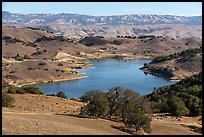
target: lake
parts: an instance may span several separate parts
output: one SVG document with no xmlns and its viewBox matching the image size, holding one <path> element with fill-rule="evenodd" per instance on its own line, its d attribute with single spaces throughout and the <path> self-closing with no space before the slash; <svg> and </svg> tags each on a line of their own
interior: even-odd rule
<svg viewBox="0 0 204 137">
<path fill-rule="evenodd" d="M 95 90 L 100 90 L 104 92 L 106 92 L 111 88 L 116 86 L 120 86 L 131 89 L 138 92 L 141 96 L 147 93 L 151 93 L 155 87 L 159 87 L 172 84 L 175 82 L 168 81 L 158 77 L 148 74 L 144 74 L 143 70 L 138 69 L 143 66 L 144 63 L 147 63 L 151 61 L 146 59 L 140 60 L 134 60 L 128 61 L 113 59 L 106 59 L 108 60 L 92 61 L 88 62 L 95 68 L 85 69 L 78 69 L 76 70 L 82 72 L 86 73 L 84 75 L 88 77 L 86 78 L 80 79 L 72 81 L 68 81 L 53 83 L 46 83 L 42 85 L 38 85 L 37 87 L 45 93 L 43 94 L 55 94 L 60 91 L 64 91 L 68 98 L 79 97 L 83 95 L 86 91 Z"/>
</svg>

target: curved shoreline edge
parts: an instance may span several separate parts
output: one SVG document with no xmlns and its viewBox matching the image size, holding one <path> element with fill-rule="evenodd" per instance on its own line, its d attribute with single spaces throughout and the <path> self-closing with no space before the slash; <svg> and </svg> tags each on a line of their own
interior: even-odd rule
<svg viewBox="0 0 204 137">
<path fill-rule="evenodd" d="M 39 81 L 33 82 L 31 82 L 29 83 L 30 82 L 22 84 L 18 84 L 19 87 L 30 85 L 38 85 L 48 83 L 53 83 L 67 81 L 77 80 L 80 79 L 89 77 L 87 76 L 81 76 L 79 77 L 72 78 L 62 79 L 52 80 L 52 82 L 49 81 L 51 80 L 46 81 L 42 81 L 42 83 L 39 83 Z"/>
<path fill-rule="evenodd" d="M 82 73 L 82 76 L 77 77 L 73 78 L 61 79 L 52 80 L 38 81 L 32 82 L 28 82 L 21 84 L 17 84 L 16 86 L 20 87 L 28 85 L 38 85 L 48 83 L 53 83 L 67 81 L 77 80 L 79 79 L 86 78 L 89 76 L 84 76 L 85 73 L 83 72 L 79 72 Z M 90 69 L 95 68 L 89 61 L 93 61 L 97 60 L 101 61 L 100 60 L 112 59 L 116 59 L 112 57 L 109 58 L 105 57 L 107 58 L 102 58 L 90 60 L 89 59 L 87 63 L 90 65 L 83 67 L 86 68 Z M 141 56 L 137 56 L 137 58 L 132 59 L 120 58 L 117 60 L 125 60 L 123 61 L 130 60 L 136 60 L 147 59 L 151 59 L 151 57 L 147 56 L 148 57 Z"/>
</svg>

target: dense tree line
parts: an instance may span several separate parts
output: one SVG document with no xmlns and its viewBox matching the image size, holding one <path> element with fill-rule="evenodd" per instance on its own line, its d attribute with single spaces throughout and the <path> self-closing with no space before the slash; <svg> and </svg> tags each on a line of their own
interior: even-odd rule
<svg viewBox="0 0 204 137">
<path fill-rule="evenodd" d="M 137 39 L 139 39 L 152 38 L 152 39 L 158 37 L 154 35 L 141 35 L 137 37 L 139 38 Z"/>
<path fill-rule="evenodd" d="M 43 92 L 37 88 L 33 86 L 26 86 L 18 87 L 12 86 L 7 89 L 7 93 L 14 94 L 23 94 L 27 93 L 34 94 L 43 94 Z"/>
<path fill-rule="evenodd" d="M 71 42 L 72 40 L 63 36 L 52 36 L 48 37 L 44 35 L 42 37 L 38 38 L 33 42 L 35 43 L 39 43 L 43 41 L 54 41 L 52 40 L 64 41 Z"/>
<path fill-rule="evenodd" d="M 149 35 L 145 35 L 133 36 L 127 35 L 123 36 L 119 36 L 119 35 L 115 37 L 119 38 L 123 38 L 134 39 L 138 38 L 136 39 L 144 39 L 148 38 L 152 39 L 161 37 L 163 36 Z"/>
<path fill-rule="evenodd" d="M 21 42 L 25 42 L 16 38 L 13 38 L 9 36 L 3 36 L 2 39 L 3 40 L 8 43 L 14 43 Z"/>
<path fill-rule="evenodd" d="M 168 86 L 161 87 L 157 89 L 155 89 L 152 93 L 145 96 L 149 101 L 154 102 L 153 109 L 154 107 L 154 112 L 169 112 L 177 116 L 192 114 L 193 115 L 202 114 L 202 72 L 200 72 L 200 73 L 184 79 L 180 81 L 175 84 Z"/>
<path fill-rule="evenodd" d="M 153 59 L 150 63 L 150 64 L 157 63 L 173 59 L 180 58 L 178 57 L 182 58 L 183 61 L 186 61 L 191 58 L 195 56 L 197 55 L 195 54 L 202 53 L 202 47 L 199 48 L 189 49 L 188 49 L 181 52 L 176 53 L 165 56 L 159 56 Z"/>
<path fill-rule="evenodd" d="M 79 41 L 79 43 L 83 44 L 87 46 L 98 45 L 103 45 L 107 43 L 108 43 L 110 42 L 101 37 L 97 36 L 88 36 L 84 38 Z"/>
</svg>

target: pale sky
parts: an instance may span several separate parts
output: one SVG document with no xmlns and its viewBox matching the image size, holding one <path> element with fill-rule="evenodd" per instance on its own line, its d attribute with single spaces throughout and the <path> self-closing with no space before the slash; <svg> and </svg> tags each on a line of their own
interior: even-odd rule
<svg viewBox="0 0 204 137">
<path fill-rule="evenodd" d="M 48 13 L 53 14 L 68 13 L 75 14 L 73 13 L 99 16 L 122 15 L 129 14 L 149 14 L 168 15 L 189 16 L 202 16 L 202 2 L 3 2 L 2 5 L 2 10 L 4 11 L 8 11 L 12 13 L 20 13 L 24 14 L 37 13 Z"/>
</svg>

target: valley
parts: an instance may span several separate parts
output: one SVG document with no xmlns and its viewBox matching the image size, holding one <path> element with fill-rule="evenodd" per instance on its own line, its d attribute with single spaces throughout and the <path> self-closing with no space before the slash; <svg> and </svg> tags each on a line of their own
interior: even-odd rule
<svg viewBox="0 0 204 137">
<path fill-rule="evenodd" d="M 128 14 L 100 16 L 64 12 L 54 13 L 43 12 L 39 14 L 35 13 L 24 14 L 7 11 L 2 11 L 2 135 L 9 135 L 111 135 L 202 135 L 202 16 L 191 16 L 156 14 Z M 89 10 L 89 5 L 83 7 Z M 46 9 L 50 7 L 47 2 Z M 127 10 L 131 9 L 129 4 Z M 53 10 L 57 9 L 56 4 Z M 63 8 L 63 5 L 57 7 Z M 120 10 L 122 11 L 124 4 Z"/>
<path fill-rule="evenodd" d="M 2 78 L 4 82 L 9 84 L 18 86 L 33 83 L 49 82 L 70 80 L 74 79 L 83 78 L 84 76 L 82 73 L 75 71 L 75 68 L 84 68 L 91 67 L 88 63 L 89 60 L 103 59 L 108 58 L 112 58 L 128 60 L 137 59 L 153 58 L 162 55 L 167 55 L 189 49 L 198 48 L 202 46 L 201 39 L 195 38 L 191 38 L 175 39 L 167 37 L 159 36 L 152 36 L 152 35 L 142 38 L 144 37 L 114 37 L 106 38 L 98 36 L 86 37 L 82 39 L 73 39 L 55 35 L 41 30 L 34 30 L 29 28 L 15 27 L 7 27 L 3 27 L 2 56 L 3 65 L 2 72 L 3 73 Z M 196 72 L 200 71 L 201 67 L 197 67 Z M 201 66 L 201 63 L 198 59 L 197 65 Z M 186 69 L 181 68 L 181 71 L 184 70 Z M 190 59 L 188 62 L 191 63 Z"/>
</svg>

